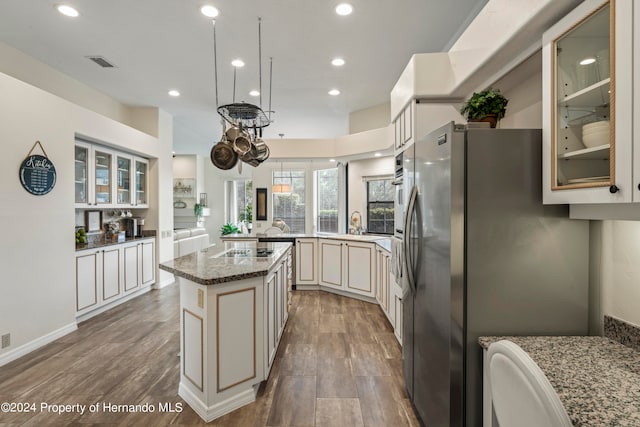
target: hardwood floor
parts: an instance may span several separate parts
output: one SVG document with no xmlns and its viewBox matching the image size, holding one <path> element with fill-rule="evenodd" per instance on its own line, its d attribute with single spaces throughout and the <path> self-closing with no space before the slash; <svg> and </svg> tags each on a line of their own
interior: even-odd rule
<svg viewBox="0 0 640 427">
<path fill-rule="evenodd" d="M 35 411 L 7 413 L 0 411 L 0 426 L 23 425 L 131 425 L 150 426 L 173 425 L 194 426 L 206 424 L 177 394 L 179 379 L 179 294 L 177 285 L 153 291 L 82 323 L 78 330 L 22 358 L 0 368 L 0 402 L 35 404 Z M 405 392 L 401 364 L 401 350 L 383 313 L 377 305 L 324 292 L 296 291 L 293 296 L 290 316 L 268 381 L 262 384 L 257 401 L 209 423 L 216 426 L 419 426 Z M 53 405 L 87 405 L 83 415 L 76 408 L 67 408 L 69 412 L 58 414 L 55 407 L 42 407 L 42 403 Z M 145 405 L 155 412 L 131 412 L 114 405 Z M 98 404 L 98 410 L 90 412 L 91 404 Z M 110 403 L 112 410 L 105 409 Z"/>
</svg>

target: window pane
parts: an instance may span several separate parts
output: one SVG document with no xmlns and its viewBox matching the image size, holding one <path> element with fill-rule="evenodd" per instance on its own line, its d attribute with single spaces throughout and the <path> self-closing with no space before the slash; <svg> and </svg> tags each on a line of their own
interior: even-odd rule
<svg viewBox="0 0 640 427">
<path fill-rule="evenodd" d="M 253 200 L 252 181 L 250 180 L 236 181 L 236 197 L 237 221 L 242 222 L 244 221 L 248 223 L 252 222 L 252 208 Z"/>
<path fill-rule="evenodd" d="M 387 179 L 373 180 L 367 182 L 367 222 L 368 232 L 380 234 L 393 234 L 394 228 L 394 189 L 392 185 L 392 178 Z"/>
<path fill-rule="evenodd" d="M 305 233 L 305 171 L 273 171 L 272 180 L 273 184 L 282 184 L 291 186 L 291 193 L 273 193 L 272 211 L 274 219 L 279 218 L 283 220 L 290 229 L 291 233 Z"/>
<path fill-rule="evenodd" d="M 317 232 L 338 232 L 338 168 L 322 170 L 316 171 L 317 175 Z"/>
</svg>

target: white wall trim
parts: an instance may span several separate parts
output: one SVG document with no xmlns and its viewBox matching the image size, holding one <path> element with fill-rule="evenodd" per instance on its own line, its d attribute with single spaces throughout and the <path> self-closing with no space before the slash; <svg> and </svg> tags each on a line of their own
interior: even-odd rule
<svg viewBox="0 0 640 427">
<path fill-rule="evenodd" d="M 79 323 L 83 322 L 91 318 L 108 310 L 126 302 L 132 299 L 148 292 L 151 290 L 152 286 L 147 286 L 122 298 L 100 307 L 95 310 L 86 313 L 76 317 L 76 321 Z"/>
<path fill-rule="evenodd" d="M 152 289 L 158 290 L 176 283 L 175 276 L 172 275 L 166 279 L 160 282 L 158 282 L 151 286 Z"/>
<path fill-rule="evenodd" d="M 178 394 L 204 421 L 208 423 L 245 405 L 254 402 L 256 399 L 258 384 L 251 388 L 230 398 L 216 404 L 208 407 L 186 386 L 181 381 Z"/>
<path fill-rule="evenodd" d="M 19 358 L 72 332 L 77 330 L 77 323 L 73 322 L 27 343 L 20 346 L 12 350 L 0 355 L 0 367 Z"/>
</svg>

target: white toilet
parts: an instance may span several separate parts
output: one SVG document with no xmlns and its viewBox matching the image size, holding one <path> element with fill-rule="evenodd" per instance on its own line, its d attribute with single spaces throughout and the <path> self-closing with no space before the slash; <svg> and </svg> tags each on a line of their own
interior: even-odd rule
<svg viewBox="0 0 640 427">
<path fill-rule="evenodd" d="M 488 349 L 488 373 L 494 410 L 500 427 L 571 427 L 572 424 L 556 392 L 545 375 L 540 368 L 523 349 L 513 342 L 506 340 L 501 340 L 490 345 Z"/>
</svg>

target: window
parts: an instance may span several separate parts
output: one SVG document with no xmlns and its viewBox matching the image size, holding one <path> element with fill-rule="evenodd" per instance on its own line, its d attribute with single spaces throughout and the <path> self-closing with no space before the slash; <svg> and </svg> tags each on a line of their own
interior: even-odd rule
<svg viewBox="0 0 640 427">
<path fill-rule="evenodd" d="M 251 221 L 251 213 L 253 202 L 252 180 L 239 180 L 237 181 L 227 181 L 227 198 L 228 202 L 226 216 L 226 222 L 237 224 L 245 220 Z"/>
<path fill-rule="evenodd" d="M 318 232 L 327 232 L 338 233 L 338 208 L 339 192 L 338 169 L 333 167 L 332 169 L 319 170 L 315 171 L 316 175 L 317 189 L 316 212 L 316 228 Z"/>
<path fill-rule="evenodd" d="M 392 178 L 367 180 L 367 213 L 366 211 L 368 232 L 380 234 L 393 234 L 394 228 L 394 189 L 392 185 Z"/>
<path fill-rule="evenodd" d="M 274 185 L 283 184 L 287 184 L 291 186 L 291 193 L 273 193 L 272 213 L 274 219 L 279 218 L 283 220 L 290 229 L 290 233 L 305 233 L 305 170 L 274 170 L 272 177 L 272 182 Z"/>
</svg>

